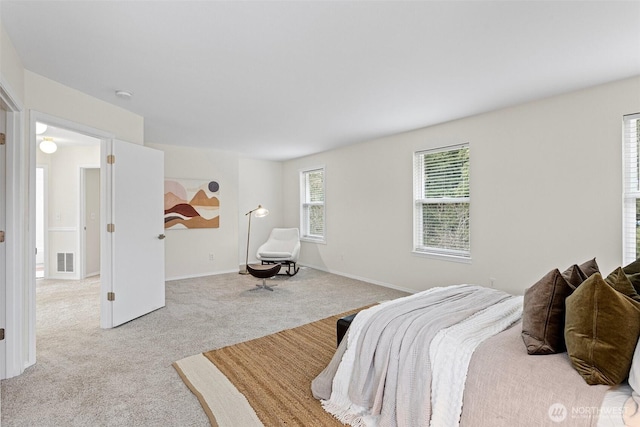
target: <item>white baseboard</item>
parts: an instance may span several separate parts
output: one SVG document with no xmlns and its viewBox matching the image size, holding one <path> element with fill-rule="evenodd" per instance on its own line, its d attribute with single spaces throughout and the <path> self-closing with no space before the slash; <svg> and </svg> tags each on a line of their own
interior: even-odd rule
<svg viewBox="0 0 640 427">
<path fill-rule="evenodd" d="M 342 272 L 321 267 L 307 264 L 299 264 L 299 265 L 312 268 L 345 277 L 369 283 L 376 285 L 409 293 L 413 294 L 417 292 L 415 289 L 411 289 L 400 287 L 396 285 L 372 279 L 354 275 L 347 273 Z"/>
<path fill-rule="evenodd" d="M 195 274 L 186 275 L 182 276 L 167 277 L 166 276 L 165 281 L 169 281 L 189 279 L 202 277 L 219 275 L 223 274 L 234 273 L 238 273 L 240 269 L 234 269 L 232 270 L 226 270 L 220 271 L 210 272 Z"/>
</svg>

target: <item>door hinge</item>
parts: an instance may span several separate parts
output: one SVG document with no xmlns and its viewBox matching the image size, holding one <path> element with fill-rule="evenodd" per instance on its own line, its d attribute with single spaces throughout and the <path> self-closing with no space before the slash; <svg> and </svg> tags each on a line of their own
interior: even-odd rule
<svg viewBox="0 0 640 427">
<path fill-rule="evenodd" d="M 0 231 L 0 243 L 3 243 L 5 240 L 5 233 L 4 231 Z"/>
<path fill-rule="evenodd" d="M 115 155 L 111 154 L 107 156 L 107 164 L 114 164 L 115 162 Z"/>
<path fill-rule="evenodd" d="M 114 301 L 115 299 L 115 293 L 113 292 L 108 292 L 107 295 L 107 300 L 110 301 Z"/>
<path fill-rule="evenodd" d="M 5 338 L 5 330 L 4 328 L 0 328 L 0 341 L 4 340 Z"/>
<path fill-rule="evenodd" d="M 0 145 L 5 145 L 6 143 L 6 135 L 4 133 L 0 133 Z"/>
<path fill-rule="evenodd" d="M 115 224 L 111 223 L 109 224 L 107 224 L 107 232 L 113 233 L 114 231 L 115 233 Z"/>
</svg>

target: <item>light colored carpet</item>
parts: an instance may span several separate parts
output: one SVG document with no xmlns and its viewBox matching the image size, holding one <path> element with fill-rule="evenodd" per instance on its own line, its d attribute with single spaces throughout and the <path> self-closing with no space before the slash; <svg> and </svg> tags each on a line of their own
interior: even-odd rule
<svg viewBox="0 0 640 427">
<path fill-rule="evenodd" d="M 96 279 L 79 282 L 39 281 L 37 289 L 37 364 L 18 377 L 1 381 L 2 426 L 208 426 L 209 422 L 197 399 L 185 385 L 171 365 L 175 361 L 197 353 L 234 344 L 267 335 L 380 301 L 407 295 L 402 292 L 310 269 L 304 268 L 295 277 L 277 276 L 275 291 L 249 291 L 257 283 L 254 277 L 230 274 L 167 282 L 166 291 L 166 307 L 112 330 L 99 329 L 99 283 Z"/>
</svg>

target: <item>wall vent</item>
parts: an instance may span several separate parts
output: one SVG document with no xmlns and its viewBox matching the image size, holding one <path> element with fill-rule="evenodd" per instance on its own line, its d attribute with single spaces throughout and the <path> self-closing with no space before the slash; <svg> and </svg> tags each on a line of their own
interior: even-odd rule
<svg viewBox="0 0 640 427">
<path fill-rule="evenodd" d="M 57 253 L 57 272 L 74 272 L 74 253 Z"/>
</svg>

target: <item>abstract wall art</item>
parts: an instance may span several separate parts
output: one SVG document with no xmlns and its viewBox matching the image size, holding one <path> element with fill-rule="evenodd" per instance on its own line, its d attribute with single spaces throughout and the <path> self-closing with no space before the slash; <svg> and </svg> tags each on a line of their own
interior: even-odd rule
<svg viewBox="0 0 640 427">
<path fill-rule="evenodd" d="M 166 178 L 164 184 L 164 217 L 165 229 L 219 228 L 219 210 L 220 206 L 219 195 L 220 186 L 217 181 L 195 180 Z"/>
</svg>

